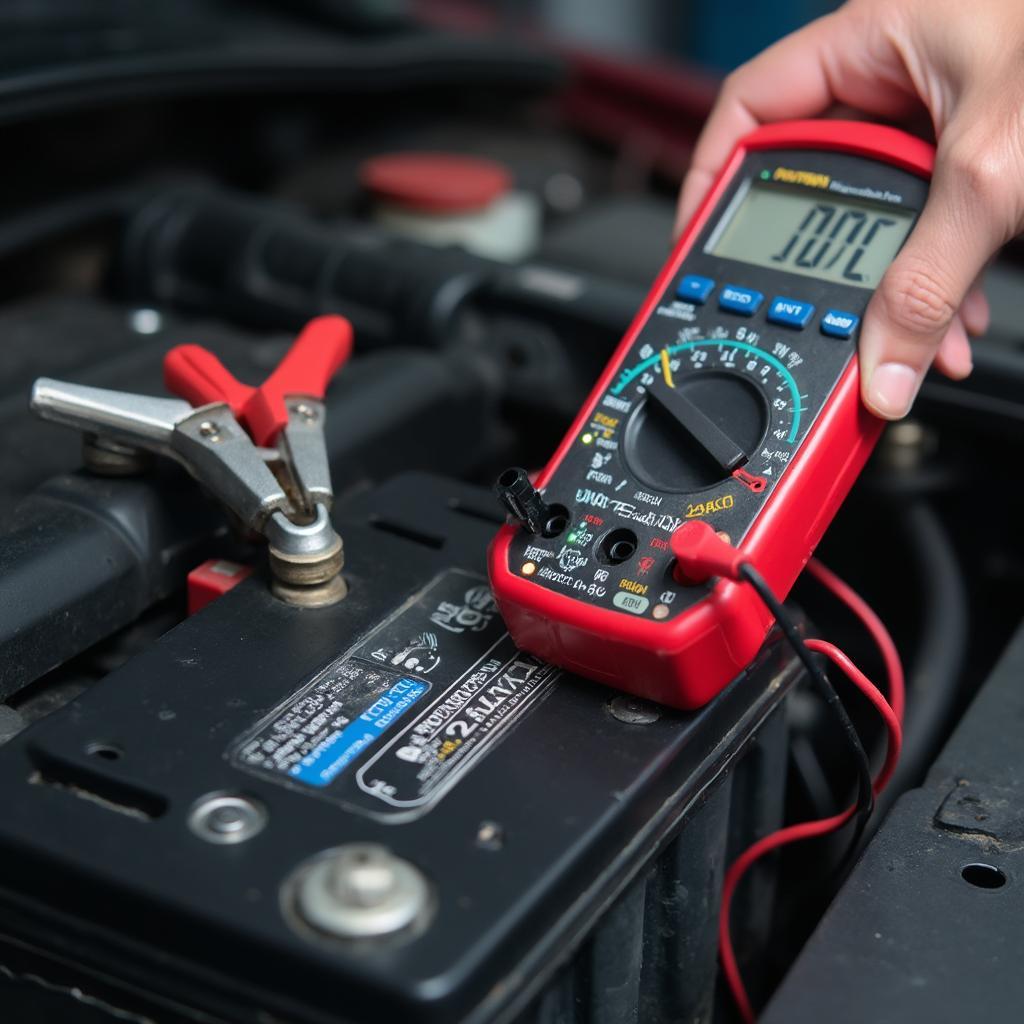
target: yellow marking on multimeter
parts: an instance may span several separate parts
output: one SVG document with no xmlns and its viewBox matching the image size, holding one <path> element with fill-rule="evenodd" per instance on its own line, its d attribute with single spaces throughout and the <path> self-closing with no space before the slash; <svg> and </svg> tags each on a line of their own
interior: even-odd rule
<svg viewBox="0 0 1024 1024">
<path fill-rule="evenodd" d="M 664 381 L 671 387 L 675 387 L 669 360 L 669 354 L 667 349 L 661 349 L 661 363 Z"/>
<path fill-rule="evenodd" d="M 819 189 L 828 189 L 832 179 L 828 174 L 786 168 L 781 166 L 776 168 L 772 176 L 773 180 L 792 184 L 796 184 Z"/>
</svg>

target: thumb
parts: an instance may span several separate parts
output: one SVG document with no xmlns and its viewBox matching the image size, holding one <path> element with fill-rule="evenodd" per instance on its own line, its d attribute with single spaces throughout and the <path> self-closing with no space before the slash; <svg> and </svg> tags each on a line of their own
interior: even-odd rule
<svg viewBox="0 0 1024 1024">
<path fill-rule="evenodd" d="M 873 413 L 887 419 L 899 419 L 908 413 L 926 373 L 948 331 L 956 328 L 959 308 L 988 259 L 1012 232 L 1003 222 L 1001 192 L 1007 185 L 994 160 L 987 160 L 973 147 L 967 159 L 958 158 L 964 148 L 952 144 L 947 155 L 940 152 L 931 192 L 916 227 L 883 278 L 868 307 L 860 340 L 860 355 L 863 401 Z"/>
</svg>

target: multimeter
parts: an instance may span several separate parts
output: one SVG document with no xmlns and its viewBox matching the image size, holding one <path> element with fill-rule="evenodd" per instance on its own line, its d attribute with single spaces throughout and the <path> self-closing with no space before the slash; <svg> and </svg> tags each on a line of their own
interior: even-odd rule
<svg viewBox="0 0 1024 1024">
<path fill-rule="evenodd" d="M 934 159 L 934 147 L 897 129 L 855 122 L 799 121 L 762 127 L 740 141 L 686 231 L 563 441 L 534 483 L 519 469 L 501 476 L 497 489 L 516 520 L 499 531 L 489 552 L 491 587 L 516 644 L 567 669 L 664 704 L 691 709 L 707 702 L 751 662 L 773 622 L 747 583 L 718 579 L 692 584 L 679 571 L 672 538 L 691 520 L 708 523 L 756 566 L 777 595 L 786 596 L 867 460 L 883 426 L 859 400 L 857 335 L 868 301 L 923 208 Z"/>
</svg>

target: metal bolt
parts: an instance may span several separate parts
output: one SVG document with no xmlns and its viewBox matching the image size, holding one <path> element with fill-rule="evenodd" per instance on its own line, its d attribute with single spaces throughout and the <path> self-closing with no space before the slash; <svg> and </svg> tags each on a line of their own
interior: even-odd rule
<svg viewBox="0 0 1024 1024">
<path fill-rule="evenodd" d="M 220 806 L 210 813 L 207 819 L 207 825 L 212 831 L 224 834 L 237 832 L 245 826 L 245 818 L 236 807 Z"/>
<path fill-rule="evenodd" d="M 348 585 L 340 574 L 344 564 L 344 549 L 342 541 L 333 528 L 326 508 L 318 503 L 314 522 L 304 525 L 295 524 L 279 511 L 273 514 L 267 524 L 265 531 L 269 544 L 269 563 L 273 575 L 272 592 L 281 600 L 300 607 L 326 607 L 347 597 Z"/>
<path fill-rule="evenodd" d="M 327 882 L 334 897 L 341 902 L 355 907 L 370 908 L 379 906 L 384 903 L 394 890 L 396 882 L 394 870 L 385 858 L 371 856 L 364 853 L 348 860 L 338 859 L 331 867 Z"/>
<path fill-rule="evenodd" d="M 910 470 L 919 468 L 926 459 L 936 451 L 938 445 L 936 436 L 918 421 L 907 419 L 894 424 L 885 433 L 880 451 L 882 459 L 896 470 Z"/>
<path fill-rule="evenodd" d="M 132 330 L 139 334 L 150 335 L 159 332 L 163 325 L 162 316 L 159 311 L 151 308 L 140 308 L 135 310 L 130 314 L 129 323 Z"/>
<path fill-rule="evenodd" d="M 504 844 L 504 830 L 499 823 L 492 821 L 483 821 L 479 827 L 476 839 L 477 845 L 488 850 L 500 850 Z"/>
<path fill-rule="evenodd" d="M 355 843 L 325 852 L 308 865 L 301 868 L 287 886 L 294 909 L 302 921 L 320 931 L 341 938 L 374 938 L 394 934 L 424 920 L 430 904 L 430 892 L 425 878 L 415 866 L 397 857 L 381 844 Z"/>
<path fill-rule="evenodd" d="M 315 423 L 318 417 L 316 410 L 307 404 L 301 403 L 295 407 L 295 412 L 307 423 Z"/>
<path fill-rule="evenodd" d="M 543 187 L 544 198 L 557 211 L 563 213 L 571 212 L 579 208 L 585 197 L 584 186 L 578 177 L 563 171 L 554 174 L 544 182 Z"/>
<path fill-rule="evenodd" d="M 637 725 L 649 725 L 659 720 L 661 713 L 657 705 L 651 703 L 632 696 L 621 695 L 612 699 L 608 705 L 610 713 L 618 720 L 626 724 Z"/>
<path fill-rule="evenodd" d="M 221 793 L 211 793 L 197 800 L 189 814 L 188 825 L 192 832 L 205 841 L 220 845 L 244 842 L 259 833 L 266 825 L 268 818 L 265 808 L 255 800 L 235 794 Z"/>
<path fill-rule="evenodd" d="M 216 422 L 210 421 L 203 421 L 199 427 L 199 432 L 201 436 L 214 443 L 220 441 L 220 427 Z"/>
<path fill-rule="evenodd" d="M 151 453 L 89 433 L 83 435 L 82 452 L 84 463 L 89 470 L 98 475 L 113 477 L 131 476 L 145 472 L 152 463 Z"/>
</svg>

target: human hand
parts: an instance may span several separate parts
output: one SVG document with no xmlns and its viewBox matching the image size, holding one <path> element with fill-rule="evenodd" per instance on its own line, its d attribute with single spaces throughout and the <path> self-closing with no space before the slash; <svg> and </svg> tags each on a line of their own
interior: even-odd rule
<svg viewBox="0 0 1024 1024">
<path fill-rule="evenodd" d="M 860 337 L 862 396 L 867 407 L 882 418 L 899 419 L 908 412 L 931 362 L 949 377 L 963 380 L 973 369 L 969 337 L 986 331 L 990 312 L 979 281 L 986 265 L 997 249 L 1024 229 L 1024 2 L 1015 0 L 850 0 L 845 6 L 782 40 L 728 76 L 700 139 L 680 196 L 677 231 L 689 220 L 737 141 L 762 123 L 822 115 L 838 104 L 893 122 L 911 122 L 925 112 L 931 119 L 939 149 L 927 207 L 869 303 Z"/>
</svg>

